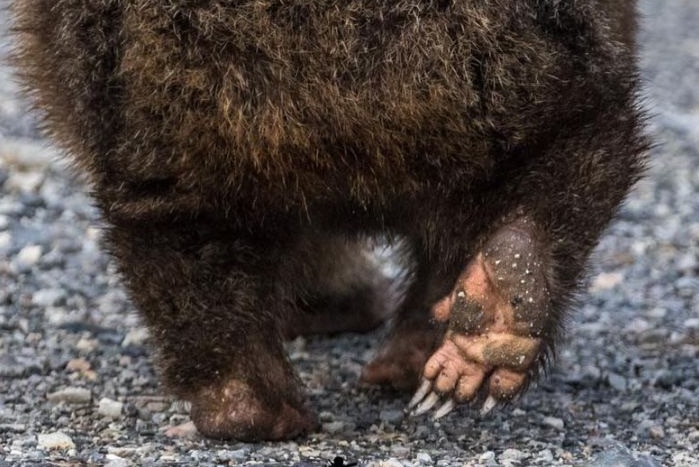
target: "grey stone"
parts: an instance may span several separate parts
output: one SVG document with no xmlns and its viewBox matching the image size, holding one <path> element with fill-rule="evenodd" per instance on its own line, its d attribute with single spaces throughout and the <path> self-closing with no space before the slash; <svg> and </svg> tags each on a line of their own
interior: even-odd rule
<svg viewBox="0 0 699 467">
<path fill-rule="evenodd" d="M 83 404 L 91 402 L 91 392 L 89 389 L 77 387 L 67 387 L 55 392 L 47 394 L 46 396 L 48 400 L 55 403 L 62 402 L 70 404 Z"/>
<path fill-rule="evenodd" d="M 38 436 L 37 447 L 48 450 L 59 449 L 70 449 L 75 447 L 75 445 L 71 438 L 67 435 L 61 432 L 51 432 L 53 433 L 39 434 Z"/>
<path fill-rule="evenodd" d="M 544 417 L 542 421 L 544 425 L 552 427 L 561 430 L 564 428 L 564 422 L 562 419 L 555 417 Z"/>
<path fill-rule="evenodd" d="M 123 408 L 123 403 L 121 402 L 112 400 L 108 398 L 102 398 L 99 402 L 98 409 L 98 413 L 105 417 L 113 418 L 117 418 L 121 417 Z"/>
<path fill-rule="evenodd" d="M 379 415 L 379 418 L 384 422 L 390 424 L 396 424 L 401 422 L 405 418 L 405 413 L 401 410 L 382 410 Z"/>
</svg>

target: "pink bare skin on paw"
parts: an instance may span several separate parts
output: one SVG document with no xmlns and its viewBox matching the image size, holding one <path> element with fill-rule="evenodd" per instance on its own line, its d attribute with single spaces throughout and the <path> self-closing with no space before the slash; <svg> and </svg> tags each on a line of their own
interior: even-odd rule
<svg viewBox="0 0 699 467">
<path fill-rule="evenodd" d="M 548 315 L 548 294 L 542 265 L 526 221 L 518 222 L 500 229 L 482 251 L 475 256 L 458 279 L 453 291 L 432 307 L 434 320 L 448 323 L 448 330 L 440 346 L 426 362 L 423 372 L 423 382 L 410 404 L 414 414 L 422 414 L 442 402 L 434 416 L 444 416 L 458 403 L 473 401 L 483 395 L 488 396 L 484 410 L 490 410 L 495 403 L 511 400 L 524 390 L 540 362 L 540 358 L 544 345 L 541 333 Z"/>
</svg>

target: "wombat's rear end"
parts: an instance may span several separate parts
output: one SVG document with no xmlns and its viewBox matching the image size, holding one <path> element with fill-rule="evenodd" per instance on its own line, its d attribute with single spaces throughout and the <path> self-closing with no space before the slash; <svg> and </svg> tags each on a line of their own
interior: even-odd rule
<svg viewBox="0 0 699 467">
<path fill-rule="evenodd" d="M 442 399 L 441 416 L 457 403 L 484 397 L 486 408 L 517 395 L 534 376 L 554 343 L 562 314 L 580 278 L 590 250 L 642 168 L 644 146 L 636 104 L 636 72 L 631 44 L 635 25 L 634 2 L 530 0 L 494 1 L 225 1 L 22 0 L 15 3 L 19 69 L 54 138 L 72 154 L 80 168 L 90 175 L 97 202 L 110 226 L 106 234 L 134 300 L 153 334 L 166 383 L 176 394 L 192 402 L 192 418 L 206 435 L 238 439 L 287 438 L 316 427 L 281 345 L 282 336 L 308 332 L 371 329 L 385 316 L 382 278 L 360 253 L 362 236 L 390 234 L 406 238 L 414 264 L 413 281 L 396 316 L 393 335 L 362 375 L 365 381 L 411 388 L 424 379 L 413 405 L 420 414 Z"/>
</svg>

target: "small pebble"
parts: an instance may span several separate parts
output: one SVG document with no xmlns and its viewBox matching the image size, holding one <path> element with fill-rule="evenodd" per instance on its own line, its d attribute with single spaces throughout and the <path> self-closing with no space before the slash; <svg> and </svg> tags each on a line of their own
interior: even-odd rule
<svg viewBox="0 0 699 467">
<path fill-rule="evenodd" d="M 160 455 L 159 460 L 160 462 L 165 464 L 166 465 L 170 465 L 174 464 L 178 462 L 178 455 L 175 453 L 165 453 Z"/>
<path fill-rule="evenodd" d="M 564 422 L 561 418 L 553 417 L 544 417 L 543 420 L 543 424 L 547 426 L 548 426 L 561 430 L 564 428 Z"/>
<path fill-rule="evenodd" d="M 650 427 L 648 431 L 651 438 L 656 439 L 656 440 L 663 439 L 665 436 L 665 432 L 663 427 L 658 425 L 657 425 Z"/>
<path fill-rule="evenodd" d="M 627 333 L 637 334 L 641 334 L 645 332 L 653 326 L 646 320 L 642 318 L 635 318 L 624 327 L 624 332 Z"/>
<path fill-rule="evenodd" d="M 391 424 L 395 424 L 399 423 L 404 419 L 405 415 L 402 410 L 382 410 L 379 414 L 380 420 L 386 423 Z"/>
<path fill-rule="evenodd" d="M 126 347 L 130 345 L 143 345 L 149 336 L 147 329 L 143 327 L 141 327 L 128 332 L 121 343 L 122 347 Z"/>
<path fill-rule="evenodd" d="M 50 450 L 57 449 L 71 449 L 75 448 L 75 444 L 69 436 L 61 432 L 53 432 L 55 433 L 41 434 L 38 435 L 38 441 L 37 446 L 42 449 Z"/>
<path fill-rule="evenodd" d="M 103 398 L 99 401 L 98 412 L 101 416 L 112 418 L 118 418 L 122 415 L 123 403 L 106 398 Z"/>
<path fill-rule="evenodd" d="M 529 457 L 529 455 L 520 450 L 512 448 L 504 449 L 504 452 L 497 458 L 500 462 L 506 465 L 511 464 L 519 464 L 525 458 Z"/>
<path fill-rule="evenodd" d="M 11 249 L 12 245 L 13 238 L 11 232 L 5 231 L 1 232 L 0 233 L 0 252 L 6 251 L 10 249 Z"/>
<path fill-rule="evenodd" d="M 400 460 L 394 458 L 390 458 L 390 459 L 383 461 L 377 462 L 379 463 L 373 464 L 377 467 L 402 467 L 405 465 L 399 461 Z"/>
<path fill-rule="evenodd" d="M 664 318 L 667 314 L 668 312 L 667 308 L 663 307 L 653 307 L 644 314 L 649 318 L 656 319 L 660 319 Z"/>
<path fill-rule="evenodd" d="M 250 451 L 248 448 L 241 448 L 239 449 L 230 451 L 230 455 L 231 459 L 241 461 L 247 459 Z"/>
<path fill-rule="evenodd" d="M 48 289 L 43 289 L 39 290 L 32 295 L 32 303 L 37 306 L 45 307 L 54 306 L 58 305 L 61 301 L 65 299 L 66 293 L 64 290 L 56 288 L 52 288 Z"/>
<path fill-rule="evenodd" d="M 334 421 L 332 422 L 325 423 L 321 426 L 323 427 L 323 431 L 333 434 L 341 433 L 344 429 L 345 427 L 345 423 L 341 421 Z"/>
<path fill-rule="evenodd" d="M 98 347 L 99 343 L 96 339 L 84 338 L 84 337 L 79 340 L 75 346 L 77 350 L 82 351 L 88 353 L 92 352 Z"/>
<path fill-rule="evenodd" d="M 402 445 L 393 445 L 390 450 L 392 455 L 393 455 L 399 458 L 404 458 L 410 455 L 410 448 L 406 446 Z"/>
<path fill-rule="evenodd" d="M 78 358 L 69 361 L 66 365 L 66 370 L 70 372 L 85 372 L 91 369 L 91 365 L 90 362 L 82 358 Z"/>
<path fill-rule="evenodd" d="M 23 424 L 16 423 L 16 424 L 11 423 L 9 424 L 0 424 L 0 433 L 7 433 L 11 432 L 18 433 L 23 433 L 27 430 L 27 425 Z"/>
<path fill-rule="evenodd" d="M 549 449 L 544 449 L 538 453 L 537 460 L 541 462 L 545 462 L 547 464 L 552 463 L 554 459 L 553 452 Z"/>
<path fill-rule="evenodd" d="M 615 373 L 610 373 L 607 378 L 609 383 L 611 387 L 620 392 L 626 391 L 627 387 L 627 379 L 622 376 Z"/>
<path fill-rule="evenodd" d="M 129 461 L 121 457 L 117 456 L 113 454 L 107 454 L 105 457 L 106 462 L 105 467 L 127 467 L 131 465 Z"/>
<path fill-rule="evenodd" d="M 602 273 L 593 279 L 592 283 L 589 290 L 593 293 L 611 289 L 615 287 L 621 283 L 624 279 L 623 273 L 619 272 L 612 272 L 608 273 Z"/>
<path fill-rule="evenodd" d="M 15 172 L 10 175 L 4 186 L 10 190 L 24 192 L 34 192 L 40 187 L 42 182 L 45 177 L 45 174 L 41 172 Z"/>
<path fill-rule="evenodd" d="M 310 458 L 316 458 L 320 456 L 320 451 L 317 449 L 307 446 L 303 446 L 299 447 L 299 452 L 303 457 Z"/>
<path fill-rule="evenodd" d="M 239 461 L 244 460 L 247 456 L 250 450 L 246 449 L 231 450 L 225 449 L 221 449 L 216 451 L 216 456 L 219 461 L 229 462 L 230 461 Z"/>
<path fill-rule="evenodd" d="M 52 393 L 47 394 L 47 398 L 50 402 L 57 403 L 62 402 L 70 404 L 76 404 L 89 403 L 91 400 L 91 391 L 88 389 L 76 387 L 68 387 Z"/>
<path fill-rule="evenodd" d="M 13 263 L 17 269 L 21 271 L 25 271 L 36 265 L 42 254 L 43 248 L 39 245 L 29 245 L 22 248 L 17 255 Z"/>
</svg>

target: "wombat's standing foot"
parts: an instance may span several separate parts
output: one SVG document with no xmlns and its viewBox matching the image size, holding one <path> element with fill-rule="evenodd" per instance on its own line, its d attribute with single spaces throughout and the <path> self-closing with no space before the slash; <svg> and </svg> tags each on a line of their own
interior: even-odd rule
<svg viewBox="0 0 699 467">
<path fill-rule="evenodd" d="M 435 350 L 444 334 L 445 326 L 432 319 L 429 310 L 432 304 L 445 293 L 445 278 L 436 272 L 440 269 L 423 256 L 417 260 L 418 268 L 411 286 L 407 292 L 405 300 L 395 317 L 392 331 L 374 359 L 362 368 L 361 381 L 365 383 L 389 386 L 399 390 L 412 391 L 417 387 L 426 361 Z"/>
<path fill-rule="evenodd" d="M 396 329 L 392 335 L 374 359 L 363 368 L 360 380 L 365 383 L 390 386 L 399 390 L 414 390 L 417 385 L 425 363 L 433 350 L 440 333 L 435 329 L 412 329 L 407 327 L 403 329 Z"/>
<path fill-rule="evenodd" d="M 284 351 L 279 317 L 287 314 L 287 292 L 275 286 L 280 283 L 289 284 L 279 271 L 296 270 L 296 261 L 282 255 L 294 241 L 277 236 L 274 240 L 258 235 L 248 236 L 202 221 L 185 223 L 117 225 L 106 233 L 136 303 L 142 311 L 158 349 L 159 365 L 167 385 L 174 395 L 191 403 L 190 416 L 198 431 L 207 437 L 245 441 L 290 439 L 315 430 L 317 422 L 306 406 L 302 386 Z M 169 434 L 177 435 L 179 430 L 169 430 Z M 281 265 L 280 258 L 289 260 Z"/>
<path fill-rule="evenodd" d="M 190 415 L 199 432 L 208 437 L 222 439 L 232 439 L 243 441 L 278 440 L 294 438 L 315 431 L 319 426 L 317 420 L 311 411 L 301 404 L 291 400 L 280 400 L 276 397 L 265 397 L 264 389 L 260 387 L 254 388 L 240 380 L 231 379 L 218 385 L 204 388 L 191 398 L 192 405 Z"/>
<path fill-rule="evenodd" d="M 472 401 L 480 395 L 487 396 L 482 412 L 488 412 L 497 402 L 510 400 L 523 391 L 537 370 L 542 360 L 542 354 L 549 344 L 542 335 L 551 318 L 549 296 L 544 263 L 533 234 L 534 225 L 526 220 L 520 220 L 499 229 L 486 245 L 473 259 L 458 279 L 454 290 L 434 306 L 433 315 L 437 321 L 448 322 L 448 330 L 441 345 L 424 366 L 423 382 L 408 406 L 415 415 L 425 413 L 441 401 L 442 405 L 436 411 L 433 417 L 438 418 L 450 412 L 457 403 Z"/>
</svg>

